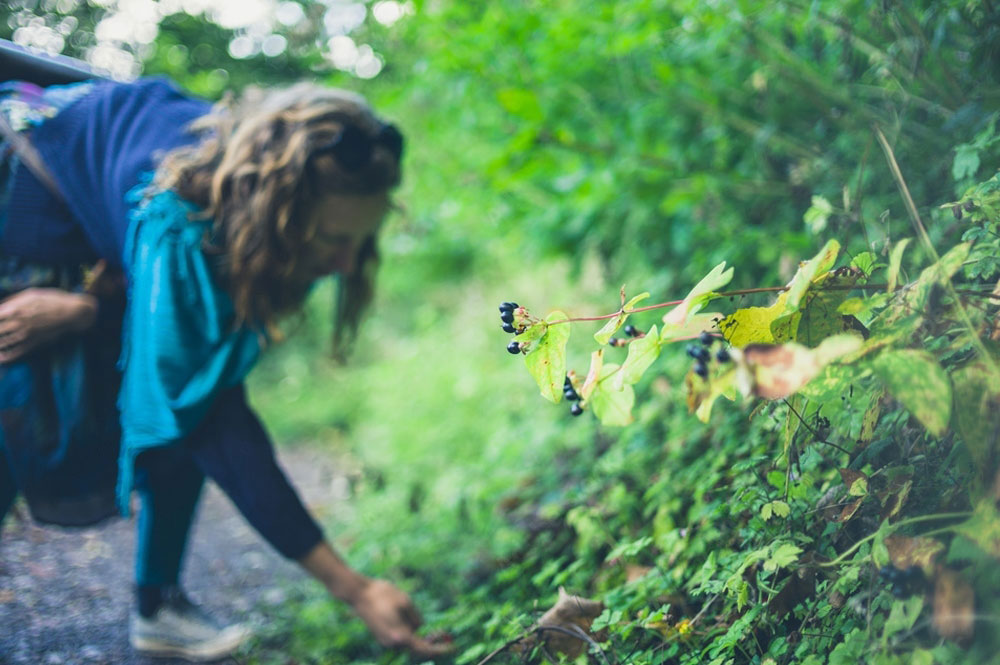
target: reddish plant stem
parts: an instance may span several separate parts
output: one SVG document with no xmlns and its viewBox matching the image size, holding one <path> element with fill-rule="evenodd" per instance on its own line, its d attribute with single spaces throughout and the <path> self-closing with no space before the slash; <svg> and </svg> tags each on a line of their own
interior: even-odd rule
<svg viewBox="0 0 1000 665">
<path fill-rule="evenodd" d="M 781 292 L 789 290 L 789 286 L 776 286 L 774 287 L 762 287 L 721 292 L 716 295 L 720 298 L 765 293 Z M 882 290 L 889 288 L 887 284 L 863 284 L 861 285 L 833 285 L 812 289 L 812 291 L 843 291 L 867 289 Z M 626 313 L 626 312 L 620 310 L 610 314 L 591 317 L 575 317 L 548 323 L 552 325 L 562 323 L 596 321 L 611 319 Z M 627 312 L 631 314 L 683 304 L 684 300 L 675 300 L 632 309 Z M 992 295 L 992 287 L 987 286 L 988 290 L 979 291 L 973 290 L 956 290 L 960 295 L 987 297 Z M 900 290 L 905 287 L 901 285 L 895 289 Z"/>
</svg>

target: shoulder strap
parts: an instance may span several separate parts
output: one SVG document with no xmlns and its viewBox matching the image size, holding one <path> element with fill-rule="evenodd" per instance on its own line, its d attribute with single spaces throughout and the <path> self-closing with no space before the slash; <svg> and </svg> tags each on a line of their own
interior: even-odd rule
<svg viewBox="0 0 1000 665">
<path fill-rule="evenodd" d="M 2 113 L 0 113 L 0 133 L 9 141 L 24 163 L 38 179 L 60 202 L 64 202 L 64 198 L 52 174 L 43 162 L 38 152 L 27 138 L 12 128 Z"/>
</svg>

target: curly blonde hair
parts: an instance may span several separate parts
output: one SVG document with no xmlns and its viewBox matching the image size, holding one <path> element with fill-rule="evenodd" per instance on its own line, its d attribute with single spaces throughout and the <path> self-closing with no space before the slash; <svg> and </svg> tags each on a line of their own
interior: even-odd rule
<svg viewBox="0 0 1000 665">
<path fill-rule="evenodd" d="M 377 141 L 384 126 L 362 97 L 346 91 L 305 83 L 269 93 L 254 89 L 246 92 L 237 104 L 222 103 L 190 127 L 202 137 L 198 143 L 173 150 L 164 157 L 157 171 L 157 185 L 169 188 L 204 211 L 204 217 L 213 219 L 212 236 L 206 240 L 205 251 L 215 256 L 220 278 L 233 299 L 238 321 L 262 327 L 275 336 L 277 319 L 300 308 L 311 284 L 301 278 L 301 260 L 316 229 L 309 228 L 310 210 L 325 195 L 386 196 L 400 181 L 399 151 Z M 378 253 L 374 236 L 361 247 L 354 274 L 341 276 L 334 336 L 335 351 L 352 341 L 362 312 L 371 300 Z M 350 128 L 371 140 L 371 158 L 353 168 L 341 164 L 325 147 Z"/>
</svg>

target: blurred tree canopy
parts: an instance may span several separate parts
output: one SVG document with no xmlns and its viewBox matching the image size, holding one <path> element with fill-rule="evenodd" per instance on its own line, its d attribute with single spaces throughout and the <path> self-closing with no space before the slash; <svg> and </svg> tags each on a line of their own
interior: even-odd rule
<svg viewBox="0 0 1000 665">
<path fill-rule="evenodd" d="M 490 244 L 495 233 L 524 239 L 531 252 L 578 257 L 597 252 L 614 278 L 640 278 L 666 289 L 723 258 L 750 267 L 753 279 L 791 272 L 788 263 L 826 232 L 876 242 L 892 235 L 901 213 L 888 173 L 877 165 L 871 127 L 878 126 L 890 137 L 916 200 L 931 203 L 956 193 L 948 151 L 985 128 L 997 106 L 1000 65 L 1000 23 L 993 3 L 983 0 L 900 2 L 885 0 L 751 2 L 663 0 L 522 2 L 341 2 L 162 0 L 12 0 L 3 11 L 0 35 L 21 43 L 82 58 L 119 78 L 165 73 L 193 92 L 214 98 L 252 83 L 268 85 L 309 77 L 361 89 L 395 114 L 419 145 L 413 171 L 421 189 L 436 191 L 423 178 L 475 183 L 478 200 L 452 203 L 475 206 L 449 229 L 477 245 Z M 454 238 L 434 238 L 461 252 Z M 802 220 L 816 202 L 811 225 Z M 961 187 L 977 175 L 965 170 Z"/>
</svg>

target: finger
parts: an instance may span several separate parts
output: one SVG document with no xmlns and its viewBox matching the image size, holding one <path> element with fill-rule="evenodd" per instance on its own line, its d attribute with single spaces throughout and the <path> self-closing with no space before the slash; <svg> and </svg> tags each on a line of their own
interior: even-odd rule
<svg viewBox="0 0 1000 665">
<path fill-rule="evenodd" d="M 10 363 L 21 359 L 31 348 L 24 348 L 26 345 L 14 345 L 0 349 L 0 363 Z"/>
<path fill-rule="evenodd" d="M 429 659 L 443 656 L 452 653 L 455 649 L 454 643 L 436 643 L 414 635 L 410 640 L 407 647 L 412 654 L 420 658 Z"/>
<path fill-rule="evenodd" d="M 28 341 L 28 335 L 23 326 L 17 326 L 16 328 L 6 331 L 0 330 L 0 349 L 13 346 L 24 343 Z"/>
</svg>

